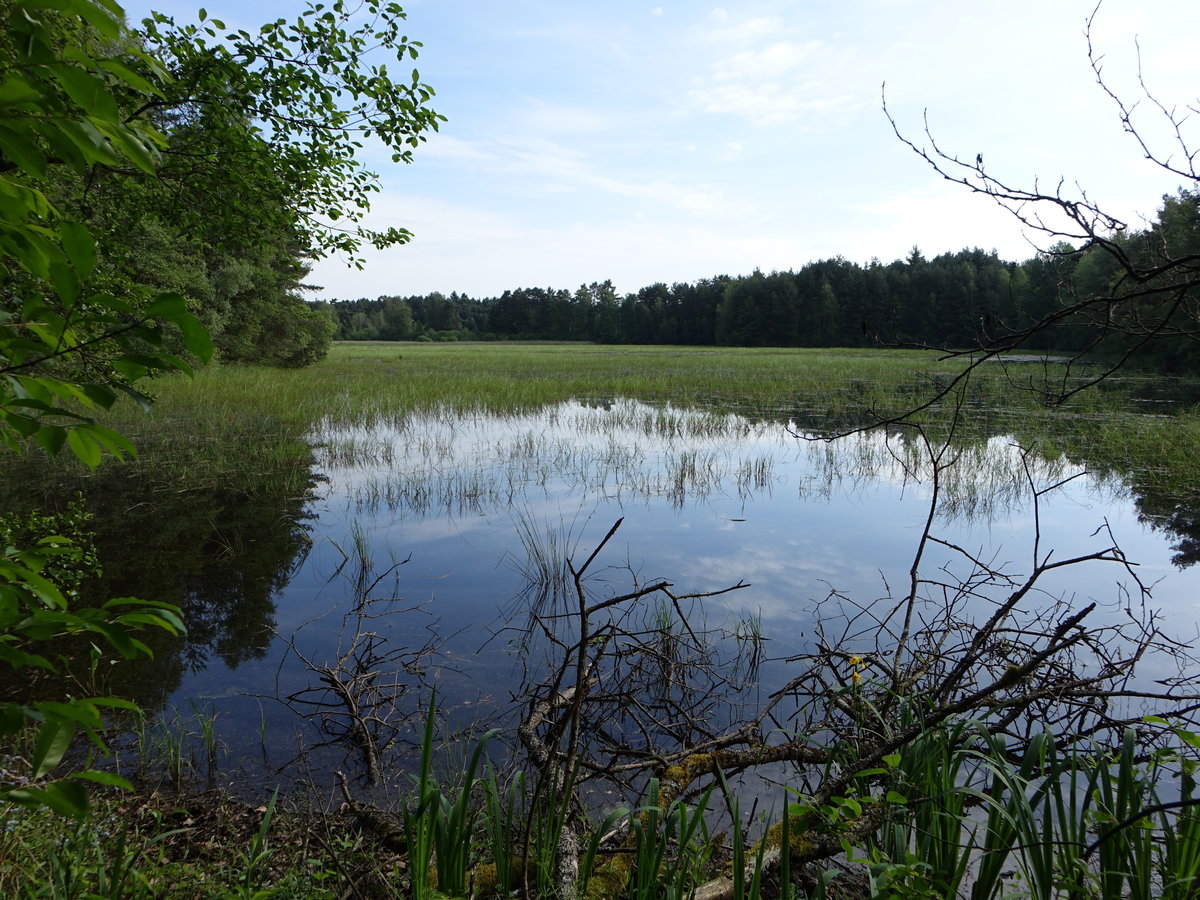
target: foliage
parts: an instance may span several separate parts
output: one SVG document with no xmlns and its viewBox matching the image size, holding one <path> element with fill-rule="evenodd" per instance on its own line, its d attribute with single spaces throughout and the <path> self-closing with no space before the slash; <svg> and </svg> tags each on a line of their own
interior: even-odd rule
<svg viewBox="0 0 1200 900">
<path fill-rule="evenodd" d="M 38 307 L 28 306 L 36 284 L 11 281 L 9 294 L 24 297 L 26 323 L 75 303 L 79 290 L 69 272 L 90 279 L 90 304 L 102 302 L 114 317 L 162 317 L 167 307 L 149 308 L 156 295 L 176 297 L 171 315 L 190 312 L 213 334 L 222 358 L 297 367 L 322 357 L 329 344 L 329 320 L 306 307 L 299 292 L 311 257 L 337 252 L 355 260 L 364 242 L 380 247 L 407 241 L 405 229 L 370 230 L 361 223 L 378 184 L 355 156 L 367 140 L 381 142 L 402 162 L 442 119 L 426 106 L 433 93 L 416 75 L 392 80 L 386 61 L 409 62 L 420 45 L 401 34 L 404 12 L 395 4 L 309 6 L 292 24 L 281 18 L 254 32 L 230 30 L 203 15 L 197 25 L 180 25 L 156 13 L 137 31 L 127 28 L 116 5 L 83 15 L 76 4 L 37 5 L 36 15 L 25 16 L 25 3 L 7 0 L 0 9 L 14 26 L 0 41 L 6 118 L 0 167 L 17 218 L 32 222 L 51 206 L 61 213 L 69 243 L 48 250 L 44 235 L 31 248 L 38 272 L 56 295 Z M 199 337 L 194 319 L 181 318 L 186 341 L 161 344 L 177 350 Z M 153 336 L 135 332 L 128 337 L 139 342 Z"/>
<path fill-rule="evenodd" d="M 83 462 L 94 468 L 105 451 L 121 456 L 133 453 L 133 445 L 120 434 L 96 423 L 90 414 L 111 407 L 121 391 L 143 400 L 132 384 L 153 371 L 191 369 L 186 361 L 167 350 L 171 333 L 199 360 L 211 354 L 211 340 L 179 295 L 143 295 L 137 306 L 115 296 L 93 279 L 99 252 L 89 227 L 64 213 L 43 190 L 49 165 L 61 164 L 80 177 L 100 165 L 130 165 L 144 172 L 152 172 L 162 135 L 143 123 L 128 123 L 119 110 L 113 92 L 128 89 L 153 98 L 159 89 L 119 58 L 90 52 L 87 42 L 69 42 L 72 29 L 91 30 L 115 45 L 123 32 L 119 10 L 82 0 L 66 0 L 53 6 L 15 2 L 3 8 L 9 27 L 4 45 L 5 75 L 0 96 L 0 243 L 3 267 L 0 272 L 0 441 L 15 451 L 30 438 L 52 453 L 66 446 Z M 10 669 L 56 671 L 56 663 L 33 648 L 53 638 L 76 634 L 92 636 L 126 659 L 150 652 L 131 632 L 148 626 L 178 633 L 183 627 L 176 609 L 167 604 L 118 598 L 89 609 L 73 609 L 53 577 L 66 575 L 68 591 L 75 586 L 71 572 L 86 564 L 86 552 L 52 530 L 29 543 L 4 543 L 0 557 L 0 656 Z M 69 779 L 54 776 L 78 729 L 102 750 L 102 709 L 134 707 L 129 701 L 100 697 L 24 703 L 6 699 L 0 707 L 0 736 L 28 740 L 31 749 L 25 770 L 6 775 L 0 797 L 17 804 L 44 805 L 79 816 L 87 805 L 80 779 L 124 785 L 112 774 L 86 768 Z M 150 58 L 133 51 L 152 78 L 162 71 Z M 49 528 L 50 519 L 29 524 Z M 79 524 L 65 519 L 66 531 Z"/>
<path fill-rule="evenodd" d="M 52 639 L 81 634 L 106 644 L 125 659 L 149 654 L 149 648 L 131 633 L 149 626 L 178 634 L 184 629 L 176 608 L 164 603 L 119 598 L 93 608 L 71 609 L 65 596 L 44 573 L 52 560 L 79 562 L 82 554 L 62 538 L 49 535 L 27 550 L 6 546 L 0 560 L 0 658 L 14 673 L 33 668 L 56 674 L 59 666 L 34 648 Z M 89 768 L 72 774 L 70 778 L 51 777 L 65 758 L 77 731 L 81 730 L 100 751 L 106 749 L 102 737 L 104 709 L 136 710 L 133 703 L 112 696 L 38 701 L 26 704 L 12 700 L 0 700 L 0 737 L 9 743 L 20 737 L 32 747 L 23 773 L 8 769 L 0 786 L 0 800 L 25 805 L 47 805 L 64 814 L 82 815 L 88 800 L 79 779 L 110 785 L 128 786 L 122 777 Z"/>
<path fill-rule="evenodd" d="M 409 162 L 427 131 L 436 129 L 443 118 L 427 107 L 434 93 L 415 69 L 396 77 L 387 67 L 416 59 L 421 44 L 403 34 L 404 12 L 397 3 L 370 2 L 363 6 L 335 0 L 327 4 L 309 4 L 295 20 L 270 21 L 255 31 L 233 30 L 200 11 L 198 24 L 178 25 L 168 16 L 153 12 L 138 35 L 148 53 L 162 63 L 173 78 L 161 101 L 146 104 L 138 113 L 165 119 L 170 137 L 160 178 L 173 185 L 187 178 L 196 203 L 189 213 L 236 246 L 255 246 L 257 228 L 293 227 L 308 240 L 304 252 L 356 254 L 364 242 L 380 248 L 406 241 L 411 235 L 403 229 L 370 230 L 361 224 L 372 193 L 379 191 L 374 177 L 356 157 L 368 139 L 379 140 L 390 153 L 392 162 Z M 189 234 L 204 230 L 197 224 L 185 229 Z"/>
<path fill-rule="evenodd" d="M 69 548 L 71 552 L 48 557 L 41 574 L 59 588 L 65 596 L 73 599 L 78 597 L 81 584 L 86 579 L 99 576 L 101 571 L 94 541 L 95 535 L 91 528 L 93 517 L 85 508 L 82 494 L 77 493 L 63 513 L 53 514 L 34 512 L 23 516 L 15 513 L 0 515 L 0 546 L 9 547 L 32 546 L 51 536 L 58 543 L 51 545 Z"/>
<path fill-rule="evenodd" d="M 105 220 L 124 269 L 145 280 L 176 278 L 153 263 L 156 257 L 183 252 L 197 276 L 184 288 L 212 331 L 222 359 L 294 367 L 320 360 L 328 349 L 332 326 L 327 316 L 310 309 L 300 298 L 310 259 L 338 252 L 360 267 L 363 244 L 380 248 L 406 242 L 412 235 L 403 228 L 371 229 L 363 223 L 378 182 L 358 159 L 368 142 L 382 143 L 394 162 L 410 162 L 415 149 L 443 119 L 427 106 L 434 93 L 414 69 L 399 78 L 387 70 L 415 59 L 420 45 L 402 33 L 404 11 L 395 3 L 336 3 L 309 5 L 293 21 L 278 19 L 254 31 L 230 29 L 201 10 L 196 24 L 178 24 L 165 14 L 153 13 L 132 36 L 171 76 L 160 98 L 130 106 L 130 116 L 155 122 L 167 138 L 153 179 L 110 178 L 99 190 L 120 213 Z M 148 260 L 126 245 L 124 223 L 131 212 L 158 231 Z"/>
</svg>

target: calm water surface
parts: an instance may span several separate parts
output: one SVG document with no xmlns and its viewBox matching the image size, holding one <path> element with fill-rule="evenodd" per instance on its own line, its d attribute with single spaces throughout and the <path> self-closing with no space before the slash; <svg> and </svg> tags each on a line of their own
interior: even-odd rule
<svg viewBox="0 0 1200 900">
<path fill-rule="evenodd" d="M 512 710 L 522 682 L 521 629 L 545 585 L 536 558 L 584 560 L 617 519 L 624 522 L 593 568 L 589 588 L 598 597 L 663 577 L 682 592 L 719 590 L 744 580 L 751 587 L 705 600 L 692 611 L 707 626 L 735 631 L 755 621 L 775 661 L 807 648 L 817 603 L 834 589 L 863 602 L 902 592 L 931 499 L 928 468 L 902 437 L 874 433 L 828 442 L 805 440 L 778 424 L 621 401 L 598 405 L 569 403 L 521 415 L 436 411 L 354 429 L 322 427 L 314 435 L 319 486 L 302 514 L 306 538 L 282 577 L 270 583 L 273 627 L 253 653 L 205 655 L 186 670 L 165 708 L 216 713 L 227 768 L 267 778 L 299 774 L 289 763 L 299 746 L 322 740 L 314 725 L 274 700 L 302 690 L 317 678 L 298 658 L 325 666 L 349 645 L 343 618 L 365 592 L 375 599 L 369 626 L 393 649 L 438 645 L 426 678 L 460 722 L 492 720 Z M 1083 476 L 1040 500 L 1042 552 L 1065 558 L 1106 548 L 1109 528 L 1181 636 L 1194 636 L 1200 616 L 1196 574 L 1173 566 L 1170 537 L 1140 521 L 1133 500 L 1121 484 Z M 934 533 L 1017 574 L 1030 571 L 1035 518 L 1018 448 L 999 436 L 965 450 L 944 491 Z M 1072 568 L 1044 585 L 1051 595 L 1112 608 L 1122 601 L 1120 569 L 1100 563 Z M 1043 487 L 1077 471 L 1068 464 L 1033 461 L 1034 482 Z M 345 748 L 327 748 L 307 756 L 314 771 L 344 764 Z M 779 661 L 762 667 L 763 692 L 787 679 L 787 665 Z M 934 555 L 924 563 L 927 574 L 952 560 Z"/>
</svg>

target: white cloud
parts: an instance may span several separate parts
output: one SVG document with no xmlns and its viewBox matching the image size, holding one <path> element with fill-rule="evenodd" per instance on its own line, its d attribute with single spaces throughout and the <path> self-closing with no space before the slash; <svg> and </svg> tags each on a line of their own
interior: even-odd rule
<svg viewBox="0 0 1200 900">
<path fill-rule="evenodd" d="M 764 47 L 738 52 L 718 62 L 712 74 L 713 80 L 722 81 L 747 78 L 752 79 L 773 79 L 781 77 L 813 59 L 824 48 L 820 42 L 812 41 L 804 43 L 780 41 Z"/>
<path fill-rule="evenodd" d="M 482 173 L 491 173 L 497 185 L 508 193 L 519 192 L 531 197 L 570 193 L 600 194 L 626 198 L 655 207 L 666 207 L 699 215 L 711 214 L 720 208 L 723 197 L 722 191 L 706 184 L 688 184 L 665 176 L 631 177 L 614 174 L 611 161 L 593 152 L 585 145 L 573 145 L 531 134 L 486 142 L 449 139 L 444 145 L 440 140 L 432 155 L 462 163 L 471 163 Z"/>
<path fill-rule="evenodd" d="M 687 95 L 688 107 L 702 112 L 739 118 L 759 126 L 779 126 L 797 123 L 805 127 L 814 127 L 842 119 L 861 105 L 851 94 L 847 69 L 853 65 L 851 54 L 824 41 L 805 37 L 798 24 L 775 16 L 754 16 L 735 22 L 727 15 L 714 25 L 710 22 L 694 30 L 689 41 L 698 49 L 697 57 L 708 61 L 704 70 L 696 74 Z"/>
<path fill-rule="evenodd" d="M 742 141 L 738 140 L 726 143 L 723 150 L 719 155 L 721 159 L 727 160 L 731 160 L 735 159 L 741 155 L 744 149 L 744 145 Z"/>
<path fill-rule="evenodd" d="M 700 29 L 698 35 L 701 39 L 723 46 L 748 43 L 763 37 L 779 34 L 785 27 L 783 20 L 776 17 L 751 17 L 730 26 L 730 15 L 725 9 L 717 9 L 712 12 L 709 17 L 714 26 Z"/>
<path fill-rule="evenodd" d="M 430 138 L 420 151 L 421 158 L 440 159 L 462 161 L 481 161 L 494 158 L 493 154 L 489 153 L 482 144 L 457 138 L 447 134 L 436 134 Z"/>
</svg>

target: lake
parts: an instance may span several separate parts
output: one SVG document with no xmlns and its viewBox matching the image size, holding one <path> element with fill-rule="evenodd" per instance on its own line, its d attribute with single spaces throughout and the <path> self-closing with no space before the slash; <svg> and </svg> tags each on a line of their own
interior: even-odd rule
<svg viewBox="0 0 1200 900">
<path fill-rule="evenodd" d="M 931 500 L 930 469 L 909 432 L 864 432 L 833 441 L 813 440 L 774 417 L 764 419 L 620 399 L 591 403 L 572 401 L 521 412 L 455 411 L 442 406 L 352 426 L 325 421 L 312 429 L 311 489 L 261 497 L 257 504 L 221 496 L 222 485 L 170 501 L 130 495 L 124 524 L 141 536 L 142 564 L 108 574 L 107 589 L 163 598 L 174 583 L 189 619 L 189 644 L 130 674 L 124 683 L 172 724 L 187 729 L 198 772 L 206 771 L 202 721 L 215 725 L 217 770 L 242 785 L 308 782 L 328 788 L 335 768 L 362 774 L 363 761 L 352 741 L 332 740 L 349 727 L 328 689 L 331 672 L 357 672 L 355 684 L 378 705 L 381 738 L 401 767 L 433 687 L 450 728 L 515 724 L 525 685 L 542 677 L 554 653 L 530 612 L 549 618 L 576 603 L 566 559 L 581 565 L 618 519 L 622 524 L 587 572 L 586 588 L 596 600 L 665 578 L 676 593 L 715 592 L 745 582 L 748 587 L 687 603 L 687 620 L 711 632 L 715 653 L 733 670 L 737 697 L 713 716 L 734 717 L 788 681 L 789 657 L 812 648 L 816 613 L 903 594 Z M 1026 474 L 1039 489 L 1079 473 L 1068 461 L 1026 456 L 1003 435 L 964 443 L 956 466 L 941 475 L 933 533 L 998 571 L 1028 573 L 1039 532 L 1039 557 L 1071 558 L 1119 544 L 1174 629 L 1193 637 L 1200 617 L 1195 574 L 1178 565 L 1177 536 L 1139 510 L 1138 498 L 1118 477 L 1082 475 L 1037 498 L 1037 517 Z M 1137 588 L 1118 565 L 1092 563 L 1049 574 L 1029 603 L 1100 604 L 1099 616 L 1117 617 Z M 943 581 L 971 578 L 963 553 L 938 544 L 928 549 L 922 571 Z M 652 622 L 664 600 L 648 597 L 638 622 Z M 969 600 L 983 608 L 990 601 L 982 589 Z"/>
</svg>

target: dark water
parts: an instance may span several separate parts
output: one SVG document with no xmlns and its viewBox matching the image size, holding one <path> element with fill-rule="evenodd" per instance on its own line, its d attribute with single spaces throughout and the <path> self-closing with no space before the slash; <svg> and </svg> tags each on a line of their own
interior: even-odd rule
<svg viewBox="0 0 1200 900">
<path fill-rule="evenodd" d="M 172 600 L 184 607 L 190 632 L 184 644 L 158 640 L 155 661 L 121 670 L 113 685 L 189 731 L 198 775 L 209 775 L 195 714 L 215 717 L 219 777 L 249 786 L 306 780 L 328 786 L 334 767 L 361 774 L 364 761 L 349 742 L 328 743 L 344 725 L 321 682 L 322 668 L 375 668 L 391 729 L 381 732 L 401 759 L 433 687 L 454 725 L 512 723 L 526 677 L 540 677 L 546 650 L 526 633 L 531 606 L 552 610 L 566 557 L 580 565 L 619 518 L 623 524 L 589 571 L 588 589 L 595 598 L 664 578 L 679 592 L 713 592 L 744 581 L 751 587 L 690 604 L 688 620 L 725 634 L 722 652 L 733 664 L 754 654 L 753 634 L 766 658 L 745 698 L 761 697 L 790 677 L 783 659 L 808 647 L 816 605 L 833 590 L 863 602 L 902 593 L 932 495 L 927 465 L 910 441 L 876 432 L 829 442 L 803 440 L 776 424 L 623 402 L 598 405 L 567 404 L 524 415 L 428 413 L 370 427 L 317 429 L 309 489 L 240 491 L 236 476 L 205 491 L 146 493 L 145 485 L 113 481 L 102 494 L 121 528 L 99 535 L 106 571 L 102 593 Z M 1200 619 L 1196 572 L 1188 571 L 1186 524 L 1173 531 L 1165 514 L 1148 519 L 1139 497 L 1117 479 L 1083 476 L 1040 499 L 1041 552 L 1064 558 L 1103 549 L 1114 536 L 1182 638 L 1194 636 Z M 947 477 L 933 529 L 938 535 L 1017 574 L 1030 571 L 1035 520 L 1019 451 L 1003 436 L 962 448 L 962 459 Z M 1047 579 L 1039 603 L 1062 597 L 1114 611 L 1123 600 L 1121 569 L 1092 563 Z M 1033 460 L 1034 483 L 1044 487 L 1078 471 L 1066 463 Z M 930 573 L 953 559 L 946 552 L 924 561 Z"/>
</svg>

